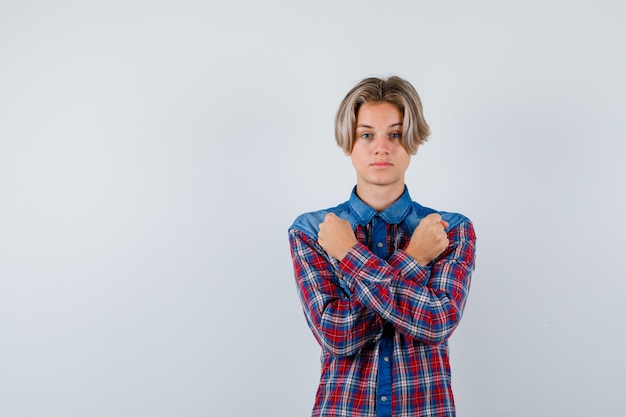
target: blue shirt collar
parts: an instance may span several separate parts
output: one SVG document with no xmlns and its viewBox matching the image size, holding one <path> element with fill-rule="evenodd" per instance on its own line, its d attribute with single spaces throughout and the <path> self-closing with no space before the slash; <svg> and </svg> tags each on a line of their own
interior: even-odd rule
<svg viewBox="0 0 626 417">
<path fill-rule="evenodd" d="M 382 212 L 378 212 L 361 200 L 356 193 L 356 185 L 353 189 L 348 203 L 352 211 L 357 218 L 360 225 L 365 225 L 371 222 L 374 217 L 378 214 L 386 223 L 393 224 L 397 224 L 403 221 L 410 211 L 412 204 L 412 200 L 409 194 L 407 187 L 405 186 L 403 194 L 390 206 Z"/>
</svg>

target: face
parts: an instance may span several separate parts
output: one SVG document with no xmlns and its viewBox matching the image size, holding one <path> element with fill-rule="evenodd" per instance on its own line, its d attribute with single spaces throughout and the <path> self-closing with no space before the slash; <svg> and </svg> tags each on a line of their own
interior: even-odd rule
<svg viewBox="0 0 626 417">
<path fill-rule="evenodd" d="M 357 115 L 354 145 L 350 156 L 357 175 L 357 187 L 371 189 L 385 187 L 400 191 L 404 189 L 404 175 L 409 165 L 410 155 L 401 144 L 403 115 L 395 105 L 387 102 L 377 102 L 375 103 L 364 103 L 360 108 Z"/>
</svg>

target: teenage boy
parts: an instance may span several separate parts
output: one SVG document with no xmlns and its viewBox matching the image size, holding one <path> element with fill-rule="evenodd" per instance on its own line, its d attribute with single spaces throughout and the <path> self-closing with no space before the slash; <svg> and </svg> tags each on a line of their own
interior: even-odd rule
<svg viewBox="0 0 626 417">
<path fill-rule="evenodd" d="M 420 98 L 411 84 L 397 76 L 386 79 L 368 78 L 357 84 L 344 98 L 337 113 L 335 131 L 337 143 L 351 159 L 356 172 L 356 185 L 348 201 L 333 208 L 304 214 L 298 217 L 288 231 L 297 287 L 307 323 L 322 349 L 322 371 L 313 409 L 312 416 L 378 417 L 383 416 L 455 416 L 455 410 L 451 384 L 447 341 L 460 321 L 468 294 L 475 255 L 475 235 L 471 221 L 460 214 L 436 211 L 412 201 L 404 182 L 411 157 L 430 134 L 429 127 L 424 119 Z"/>
</svg>

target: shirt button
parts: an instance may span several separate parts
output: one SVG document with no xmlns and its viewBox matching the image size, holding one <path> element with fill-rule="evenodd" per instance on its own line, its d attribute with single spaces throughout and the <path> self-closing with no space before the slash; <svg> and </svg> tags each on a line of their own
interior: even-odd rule
<svg viewBox="0 0 626 417">
<path fill-rule="evenodd" d="M 385 396 L 381 396 L 381 401 L 385 402 L 387 399 L 387 397 Z"/>
<path fill-rule="evenodd" d="M 383 243 L 379 243 L 376 245 L 380 248 L 384 247 L 383 246 Z"/>
<path fill-rule="evenodd" d="M 384 357 L 384 361 L 387 362 L 389 362 L 389 357 Z"/>
</svg>

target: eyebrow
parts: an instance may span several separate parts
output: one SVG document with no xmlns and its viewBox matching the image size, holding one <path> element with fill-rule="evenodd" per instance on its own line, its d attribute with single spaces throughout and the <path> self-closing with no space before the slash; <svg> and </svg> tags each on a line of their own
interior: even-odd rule
<svg viewBox="0 0 626 417">
<path fill-rule="evenodd" d="M 355 127 L 358 128 L 365 128 L 372 129 L 373 127 L 369 125 L 361 124 L 359 124 Z M 402 126 L 404 124 L 401 122 L 397 122 L 397 123 L 392 124 L 388 127 Z"/>
</svg>

